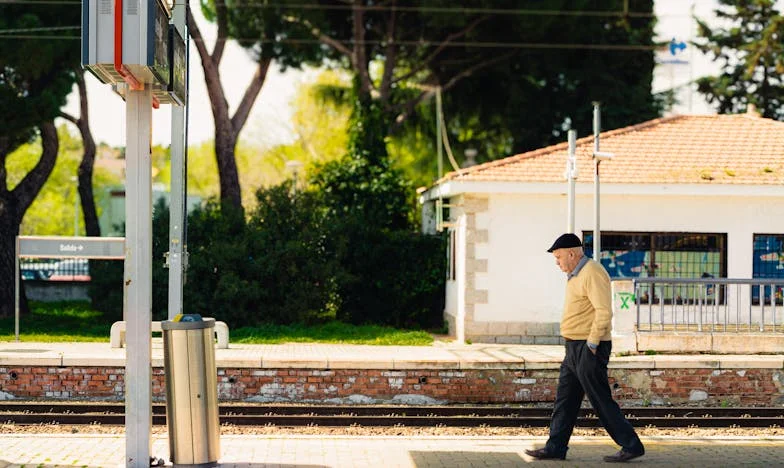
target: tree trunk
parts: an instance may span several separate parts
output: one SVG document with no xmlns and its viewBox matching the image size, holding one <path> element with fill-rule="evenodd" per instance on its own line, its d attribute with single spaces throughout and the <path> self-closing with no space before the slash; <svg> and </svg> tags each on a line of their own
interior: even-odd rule
<svg viewBox="0 0 784 468">
<path fill-rule="evenodd" d="M 78 188 L 84 219 L 86 235 L 99 237 L 101 233 L 95 203 L 93 189 L 93 175 L 96 153 L 96 146 L 89 125 L 87 92 L 83 74 L 77 74 L 77 82 L 80 98 L 80 117 L 77 123 L 83 142 L 83 156 L 78 169 Z"/>
<path fill-rule="evenodd" d="M 225 2 L 216 2 L 217 10 L 218 36 L 212 55 L 207 49 L 200 31 L 189 7 L 187 11 L 188 29 L 200 56 L 215 126 L 215 150 L 219 176 L 221 203 L 242 211 L 241 191 L 235 154 L 238 137 L 247 120 L 251 109 L 263 85 L 271 62 L 270 58 L 260 58 L 257 69 L 247 88 L 234 116 L 230 115 L 227 101 L 222 86 L 219 68 L 228 34 L 227 20 Z"/>
<path fill-rule="evenodd" d="M 12 191 L 6 191 L 7 183 L 5 170 L 0 171 L 0 189 L 0 246 L 0 318 L 13 316 L 15 299 L 15 238 L 19 234 L 21 222 L 26 211 L 39 193 L 41 188 L 52 172 L 57 156 L 59 145 L 56 129 L 53 120 L 40 124 L 40 134 L 43 148 L 41 157 L 35 166 Z M 27 310 L 26 298 L 20 292 L 20 307 L 23 312 Z M 4 153 L 0 153 L 0 165 L 4 168 L 8 150 Z"/>
<path fill-rule="evenodd" d="M 215 135 L 215 149 L 219 175 L 220 185 L 220 199 L 222 204 L 227 204 L 237 209 L 242 209 L 241 192 L 235 154 L 235 150 L 237 142 L 237 134 L 233 131 L 230 119 L 223 120 L 216 118 L 215 123 L 216 134 Z"/>
</svg>

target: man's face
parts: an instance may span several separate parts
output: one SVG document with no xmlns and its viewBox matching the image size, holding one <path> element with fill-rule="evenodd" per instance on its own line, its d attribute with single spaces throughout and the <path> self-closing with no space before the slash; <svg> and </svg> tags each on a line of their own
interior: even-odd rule
<svg viewBox="0 0 784 468">
<path fill-rule="evenodd" d="M 579 262 L 580 258 L 575 249 L 567 248 L 563 248 L 561 249 L 557 249 L 553 251 L 553 255 L 556 259 L 556 263 L 563 272 L 568 274 L 572 272 Z"/>
</svg>

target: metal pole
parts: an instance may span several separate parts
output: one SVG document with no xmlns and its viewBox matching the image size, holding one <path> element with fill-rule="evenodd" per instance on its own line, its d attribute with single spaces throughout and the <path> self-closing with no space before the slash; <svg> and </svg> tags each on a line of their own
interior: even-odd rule
<svg viewBox="0 0 784 468">
<path fill-rule="evenodd" d="M 593 102 L 593 122 L 594 144 L 594 224 L 593 247 L 593 259 L 598 262 L 600 259 L 601 245 L 600 222 L 600 187 L 599 168 L 600 160 L 595 156 L 599 151 L 599 136 L 601 128 L 600 115 L 600 102 Z"/>
<path fill-rule="evenodd" d="M 438 180 L 440 180 L 443 174 L 443 153 L 442 130 L 442 113 L 441 90 L 440 86 L 436 88 L 437 133 L 437 148 Z"/>
<path fill-rule="evenodd" d="M 576 130 L 568 130 L 568 156 L 567 167 L 568 189 L 568 218 L 567 233 L 575 233 L 575 184 L 577 175 L 576 158 Z"/>
<path fill-rule="evenodd" d="M 186 182 L 185 160 L 187 151 L 187 142 L 185 138 L 185 115 L 187 103 L 187 92 L 184 106 L 172 105 L 171 114 L 171 176 L 170 199 L 169 249 L 167 262 L 169 269 L 168 276 L 169 280 L 168 291 L 168 319 L 172 319 L 177 315 L 182 313 L 184 274 L 184 242 L 185 220 L 187 215 L 185 182 Z M 186 21 L 186 14 L 187 6 L 184 0 L 175 0 L 172 12 L 172 22 L 182 37 L 188 40 Z"/>
<path fill-rule="evenodd" d="M 149 467 L 151 450 L 152 401 L 151 354 L 151 304 L 152 300 L 151 271 L 152 252 L 151 157 L 151 133 L 152 93 L 148 85 L 141 91 L 128 90 L 126 97 L 126 230 L 124 288 L 126 303 L 127 344 L 125 382 L 126 429 L 126 467 Z"/>
<path fill-rule="evenodd" d="M 20 312 L 19 308 L 20 294 L 20 264 L 19 266 L 20 245 L 19 236 L 16 236 L 15 241 L 15 271 L 14 269 L 15 280 L 15 341 L 20 342 L 19 333 Z"/>
</svg>

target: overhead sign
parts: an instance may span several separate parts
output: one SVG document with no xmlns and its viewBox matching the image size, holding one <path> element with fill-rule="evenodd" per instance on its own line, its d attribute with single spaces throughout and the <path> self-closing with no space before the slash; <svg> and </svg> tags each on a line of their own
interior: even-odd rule
<svg viewBox="0 0 784 468">
<path fill-rule="evenodd" d="M 31 258 L 76 258 L 99 259 L 125 259 L 125 239 L 121 237 L 72 237 L 50 236 L 19 236 L 19 256 Z"/>
</svg>

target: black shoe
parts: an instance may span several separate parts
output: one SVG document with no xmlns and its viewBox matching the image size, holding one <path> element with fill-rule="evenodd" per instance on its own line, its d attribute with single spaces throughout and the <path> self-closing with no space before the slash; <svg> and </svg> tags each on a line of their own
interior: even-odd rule
<svg viewBox="0 0 784 468">
<path fill-rule="evenodd" d="M 561 454 L 554 453 L 548 452 L 545 448 L 536 449 L 532 450 L 526 449 L 525 452 L 528 455 L 536 459 L 552 459 L 565 460 L 566 455 L 565 452 Z"/>
<path fill-rule="evenodd" d="M 628 452 L 624 450 L 619 450 L 616 454 L 603 457 L 604 461 L 608 463 L 623 463 L 642 456 L 644 455 L 644 450 L 643 452 L 635 453 Z"/>
</svg>

